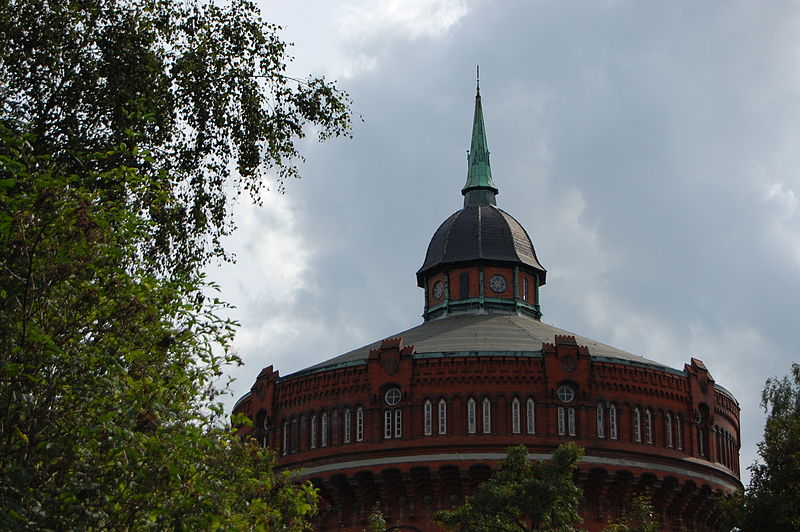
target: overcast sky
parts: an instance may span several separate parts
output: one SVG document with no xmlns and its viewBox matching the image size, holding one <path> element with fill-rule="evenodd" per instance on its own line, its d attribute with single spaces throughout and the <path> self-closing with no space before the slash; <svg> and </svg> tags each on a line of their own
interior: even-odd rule
<svg viewBox="0 0 800 532">
<path fill-rule="evenodd" d="M 526 227 L 548 276 L 541 293 L 543 321 L 680 369 L 693 356 L 703 360 L 717 381 L 735 394 L 742 407 L 742 469 L 752 463 L 765 420 L 758 401 L 766 378 L 787 373 L 800 343 L 800 8 L 796 2 L 456 1 L 418 0 L 262 1 L 264 19 L 284 25 L 283 38 L 294 43 L 291 74 L 325 74 L 353 96 L 354 139 L 304 144 L 303 179 L 286 183 L 286 194 L 267 193 L 263 208 L 238 206 L 239 231 L 229 242 L 239 261 L 212 272 L 242 325 L 235 344 L 246 366 L 231 371 L 235 396 L 246 393 L 261 368 L 271 364 L 284 375 L 421 323 L 424 297 L 414 278 L 435 228 L 461 205 L 474 100 L 475 65 L 480 63 L 483 106 L 498 204 Z"/>
</svg>

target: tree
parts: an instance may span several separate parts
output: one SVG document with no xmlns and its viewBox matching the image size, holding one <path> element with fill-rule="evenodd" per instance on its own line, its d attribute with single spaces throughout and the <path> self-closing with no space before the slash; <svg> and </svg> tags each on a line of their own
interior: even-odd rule
<svg viewBox="0 0 800 532">
<path fill-rule="evenodd" d="M 380 508 L 380 503 L 376 502 L 373 509 L 367 517 L 367 524 L 369 532 L 386 532 L 387 524 L 382 512 Z"/>
<path fill-rule="evenodd" d="M 124 199 L 130 209 L 153 221 L 143 250 L 162 271 L 193 268 L 198 263 L 223 253 L 220 238 L 230 231 L 231 193 L 246 192 L 257 202 L 263 185 L 273 175 L 279 188 L 284 179 L 297 176 L 298 143 L 311 125 L 321 140 L 349 132 L 349 98 L 322 78 L 295 79 L 286 74 L 287 48 L 277 33 L 280 27 L 262 22 L 255 4 L 248 0 L 229 0 L 225 7 L 212 1 L 168 0 L 6 0 L 0 8 L 0 119 L 13 133 L 28 134 L 33 153 L 50 156 L 62 171 L 75 174 L 85 186 L 109 200 Z M 134 168 L 151 183 L 134 195 L 115 181 L 97 181 L 91 173 L 124 166 Z M 90 164 L 74 154 L 108 153 Z"/>
<path fill-rule="evenodd" d="M 507 448 L 507 455 L 498 472 L 480 486 L 475 494 L 467 498 L 465 504 L 453 510 L 437 512 L 434 517 L 437 522 L 448 529 L 463 532 L 476 532 L 490 530 L 498 532 L 510 531 L 575 531 L 581 520 L 577 508 L 582 491 L 573 482 L 573 473 L 584 451 L 573 442 L 558 446 L 550 462 L 530 462 L 526 446 L 522 445 Z"/>
<path fill-rule="evenodd" d="M 604 529 L 604 532 L 657 532 L 661 529 L 661 525 L 655 514 L 651 497 L 644 494 L 640 494 L 631 501 L 631 506 L 625 517 L 618 522 L 610 525 Z"/>
<path fill-rule="evenodd" d="M 789 376 L 768 379 L 762 394 L 761 406 L 767 414 L 763 441 L 758 444 L 758 453 L 762 462 L 756 462 L 750 468 L 751 480 L 743 498 L 744 505 L 741 528 L 746 531 L 767 530 L 778 532 L 800 530 L 800 364 L 793 363 Z"/>
<path fill-rule="evenodd" d="M 238 438 L 226 423 L 218 397 L 223 366 L 239 361 L 229 347 L 236 324 L 219 316 L 226 305 L 213 295 L 214 286 L 201 272 L 208 260 L 225 257 L 220 238 L 231 230 L 230 209 L 235 192 L 244 190 L 257 199 L 268 172 L 276 171 L 278 180 L 298 174 L 292 159 L 307 124 L 317 128 L 322 138 L 348 131 L 348 97 L 320 78 L 298 83 L 285 75 L 285 46 L 274 27 L 261 21 L 252 2 L 233 0 L 228 6 L 171 0 L 75 0 L 68 2 L 29 0 L 0 3 L 0 155 L 0 440 L 0 529 L 171 529 L 252 528 L 266 530 L 304 530 L 316 504 L 316 491 L 274 471 L 274 455 Z"/>
</svg>

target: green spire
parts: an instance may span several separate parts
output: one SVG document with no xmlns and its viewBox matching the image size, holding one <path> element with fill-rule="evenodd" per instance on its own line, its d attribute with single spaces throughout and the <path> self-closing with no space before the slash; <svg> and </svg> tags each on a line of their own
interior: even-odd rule
<svg viewBox="0 0 800 532">
<path fill-rule="evenodd" d="M 479 85 L 479 79 L 476 94 L 471 146 L 468 155 L 468 170 L 467 181 L 461 192 L 465 197 L 464 206 L 496 204 L 495 195 L 499 192 L 492 179 L 489 157 L 489 152 L 486 138 Z"/>
</svg>

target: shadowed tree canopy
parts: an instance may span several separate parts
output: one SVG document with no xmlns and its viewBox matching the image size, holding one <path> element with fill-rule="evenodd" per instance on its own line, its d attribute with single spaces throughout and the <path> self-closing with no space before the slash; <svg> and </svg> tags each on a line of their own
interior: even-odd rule
<svg viewBox="0 0 800 532">
<path fill-rule="evenodd" d="M 577 511 L 581 490 L 574 484 L 573 473 L 583 454 L 583 449 L 572 442 L 558 447 L 550 461 L 530 462 L 526 445 L 509 447 L 507 456 L 497 473 L 481 485 L 473 496 L 467 497 L 465 504 L 453 510 L 436 512 L 435 518 L 438 523 L 450 530 L 461 532 L 484 532 L 490 530 L 498 532 L 558 531 L 567 532 L 582 530 L 577 526 L 582 520 Z"/>
<path fill-rule="evenodd" d="M 229 347 L 236 324 L 219 316 L 225 304 L 212 296 L 214 287 L 201 272 L 208 259 L 225 256 L 220 239 L 231 229 L 231 200 L 242 190 L 257 201 L 265 183 L 297 176 L 297 142 L 311 129 L 322 139 L 348 133 L 348 97 L 323 79 L 294 80 L 286 75 L 286 47 L 273 26 L 262 21 L 253 3 L 241 0 L 219 3 L 172 0 L 11 0 L 0 3 L 0 221 L 0 465 L 0 530 L 64 530 L 217 529 L 304 530 L 316 505 L 316 491 L 273 471 L 274 456 L 230 432 L 218 397 L 223 367 L 239 360 Z"/>
</svg>

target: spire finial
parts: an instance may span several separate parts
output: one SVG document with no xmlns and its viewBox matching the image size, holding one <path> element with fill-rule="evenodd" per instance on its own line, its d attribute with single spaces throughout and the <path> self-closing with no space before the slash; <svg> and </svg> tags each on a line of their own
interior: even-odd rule
<svg viewBox="0 0 800 532">
<path fill-rule="evenodd" d="M 468 154 L 468 169 L 467 182 L 461 192 L 465 196 L 464 203 L 465 207 L 475 205 L 496 205 L 495 197 L 498 192 L 497 187 L 493 183 L 489 161 L 489 153 L 484 124 L 479 83 L 479 65 L 476 70 L 476 93 L 471 145 Z"/>
</svg>

